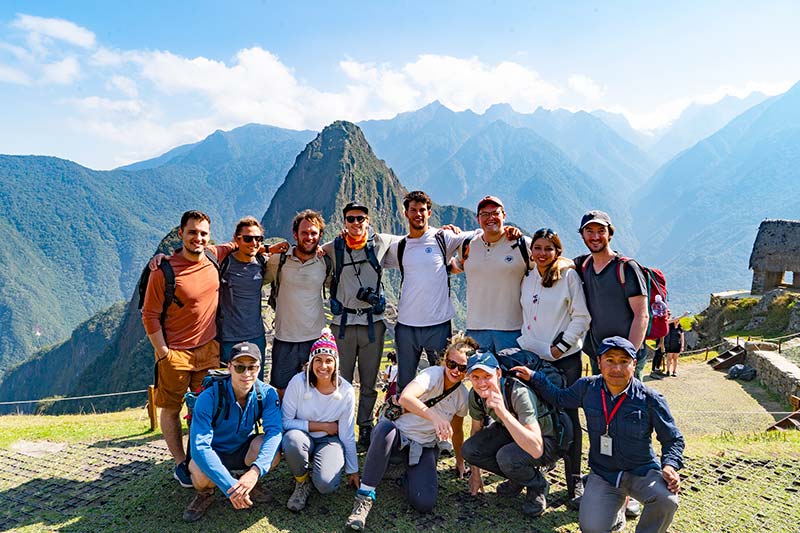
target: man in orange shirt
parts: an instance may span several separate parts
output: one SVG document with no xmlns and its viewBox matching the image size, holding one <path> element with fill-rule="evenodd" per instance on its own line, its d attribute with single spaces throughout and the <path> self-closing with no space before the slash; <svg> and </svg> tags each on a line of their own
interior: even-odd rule
<svg viewBox="0 0 800 533">
<path fill-rule="evenodd" d="M 206 247 L 221 262 L 235 247 L 234 242 L 216 246 L 208 244 L 210 237 L 210 218 L 203 212 L 194 210 L 183 213 L 178 234 L 183 246 L 168 259 L 175 274 L 175 294 L 162 325 L 161 316 L 165 299 L 165 279 L 162 269 L 151 272 L 142 309 L 142 318 L 145 330 L 154 349 L 156 362 L 156 406 L 161 408 L 160 419 L 163 435 L 169 450 L 176 462 L 174 477 L 185 488 L 192 488 L 191 478 L 187 467 L 179 414 L 187 389 L 195 390 L 199 387 L 208 370 L 219 366 L 219 345 L 215 338 L 217 334 L 215 320 L 218 302 L 219 276 L 218 269 L 206 255 Z"/>
</svg>

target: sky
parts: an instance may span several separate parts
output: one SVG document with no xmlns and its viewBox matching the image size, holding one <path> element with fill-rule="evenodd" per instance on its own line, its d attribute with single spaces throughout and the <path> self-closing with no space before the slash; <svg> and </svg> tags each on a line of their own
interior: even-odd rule
<svg viewBox="0 0 800 533">
<path fill-rule="evenodd" d="M 800 79 L 800 10 L 793 1 L 666 2 L 410 1 L 281 2 L 264 0 L 170 2 L 34 1 L 3 0 L 0 11 L 0 153 L 50 155 L 69 159 L 91 168 L 108 169 L 158 155 L 178 145 L 199 141 L 218 129 L 228 130 L 249 123 L 318 130 L 336 119 L 359 120 L 389 118 L 437 100 L 455 111 L 470 109 L 480 114 L 493 103 L 510 103 L 518 112 L 532 112 L 538 107 L 621 112 L 635 128 L 648 133 L 670 125 L 690 103 L 711 104 L 727 94 L 743 97 L 753 91 L 779 95 Z"/>
</svg>

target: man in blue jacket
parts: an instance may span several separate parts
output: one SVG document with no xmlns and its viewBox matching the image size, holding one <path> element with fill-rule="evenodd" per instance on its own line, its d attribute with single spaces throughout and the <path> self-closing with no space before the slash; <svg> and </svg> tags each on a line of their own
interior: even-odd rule
<svg viewBox="0 0 800 533">
<path fill-rule="evenodd" d="M 563 408 L 584 408 L 590 444 L 589 465 L 591 469 L 580 506 L 579 519 L 581 532 L 610 532 L 628 495 L 646 504 L 636 529 L 637 533 L 667 531 L 677 509 L 680 477 L 677 472 L 683 465 L 684 440 L 661 394 L 645 386 L 635 376 L 637 350 L 626 338 L 616 336 L 604 339 L 598 348 L 598 359 L 601 375 L 581 378 L 567 389 L 560 389 L 552 385 L 543 374 L 523 367 L 512 368 L 520 377 L 530 380 L 532 387 L 547 401 Z M 661 461 L 657 460 L 652 445 L 651 435 L 654 430 L 661 445 Z"/>
<path fill-rule="evenodd" d="M 217 382 L 199 395 L 193 411 L 190 438 L 192 457 L 189 466 L 193 485 L 197 493 L 184 513 L 183 519 L 188 522 L 199 520 L 213 502 L 215 485 L 221 489 L 235 509 L 250 508 L 253 504 L 270 501 L 272 497 L 256 488 L 257 480 L 278 464 L 281 439 L 281 414 L 277 392 L 274 388 L 258 380 L 261 358 L 260 349 L 254 343 L 243 342 L 232 346 L 228 367 L 230 378 Z M 238 480 L 231 474 L 231 470 L 245 470 Z M 259 423 L 263 428 L 264 434 L 258 434 L 256 430 Z"/>
</svg>

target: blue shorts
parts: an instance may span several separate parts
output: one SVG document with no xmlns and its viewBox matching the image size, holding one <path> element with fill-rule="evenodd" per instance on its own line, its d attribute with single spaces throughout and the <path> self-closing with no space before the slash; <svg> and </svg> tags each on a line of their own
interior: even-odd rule
<svg viewBox="0 0 800 533">
<path fill-rule="evenodd" d="M 252 441 L 258 436 L 255 434 L 251 434 L 242 446 L 232 453 L 226 454 L 218 451 L 216 452 L 222 463 L 229 471 L 236 470 L 245 470 L 250 467 L 244 463 Z"/>
</svg>

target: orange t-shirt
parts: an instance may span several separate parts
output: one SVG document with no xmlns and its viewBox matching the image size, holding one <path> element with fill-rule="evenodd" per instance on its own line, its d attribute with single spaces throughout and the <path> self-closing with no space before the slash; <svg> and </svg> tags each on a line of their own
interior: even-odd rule
<svg viewBox="0 0 800 533">
<path fill-rule="evenodd" d="M 192 349 L 207 343 L 217 336 L 215 320 L 218 302 L 219 278 L 218 270 L 203 253 L 199 262 L 193 262 L 186 259 L 179 253 L 175 253 L 168 259 L 175 273 L 175 296 L 183 304 L 183 308 L 174 303 L 169 306 L 164 326 L 167 344 L 172 349 Z M 150 274 L 142 310 L 142 319 L 145 331 L 149 335 L 161 329 L 160 318 L 163 307 L 165 284 L 163 272 L 159 269 Z M 217 256 L 219 263 L 236 248 L 233 242 L 221 245 L 207 246 Z"/>
</svg>

